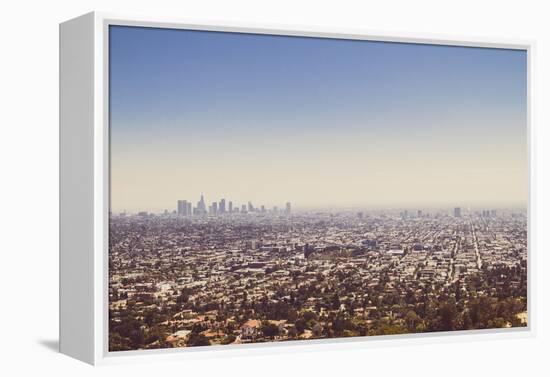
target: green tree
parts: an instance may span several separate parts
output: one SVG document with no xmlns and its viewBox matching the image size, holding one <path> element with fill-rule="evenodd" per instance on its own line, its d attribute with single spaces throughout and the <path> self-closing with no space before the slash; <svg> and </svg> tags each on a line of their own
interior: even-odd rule
<svg viewBox="0 0 550 377">
<path fill-rule="evenodd" d="M 262 331 L 265 336 L 273 339 L 273 338 L 279 334 L 279 329 L 277 325 L 270 323 L 268 323 L 262 326 Z"/>
<path fill-rule="evenodd" d="M 409 310 L 405 316 L 405 323 L 409 331 L 414 332 L 421 321 L 420 317 L 417 315 L 415 311 L 411 310 Z"/>
<path fill-rule="evenodd" d="M 187 342 L 187 346 L 206 346 L 210 345 L 210 341 L 203 334 L 191 333 Z"/>
<path fill-rule="evenodd" d="M 306 328 L 306 322 L 302 317 L 295 322 L 295 327 L 298 334 L 302 334 Z"/>
</svg>

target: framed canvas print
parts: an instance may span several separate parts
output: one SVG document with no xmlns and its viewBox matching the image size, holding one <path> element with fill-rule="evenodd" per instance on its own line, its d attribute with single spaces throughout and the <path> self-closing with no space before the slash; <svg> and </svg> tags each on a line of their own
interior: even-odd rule
<svg viewBox="0 0 550 377">
<path fill-rule="evenodd" d="M 182 357 L 202 351 L 244 352 L 302 347 L 374 346 L 379 338 L 398 342 L 440 339 L 520 336 L 532 333 L 530 217 L 530 43 L 486 40 L 456 40 L 410 35 L 381 35 L 361 32 L 197 24 L 92 13 L 60 24 L 60 351 L 92 364 L 146 357 Z"/>
</svg>

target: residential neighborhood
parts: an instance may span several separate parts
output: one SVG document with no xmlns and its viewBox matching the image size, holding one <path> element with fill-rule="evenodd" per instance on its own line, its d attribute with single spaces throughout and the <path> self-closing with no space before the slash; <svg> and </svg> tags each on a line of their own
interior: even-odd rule
<svg viewBox="0 0 550 377">
<path fill-rule="evenodd" d="M 202 213 L 186 216 L 173 212 L 111 215 L 109 261 L 109 350 L 148 349 L 393 334 L 525 326 L 527 319 L 527 219 L 525 211 L 515 209 L 452 211 L 446 210 L 300 211 L 291 213 L 287 211 L 250 211 L 234 213 Z"/>
</svg>

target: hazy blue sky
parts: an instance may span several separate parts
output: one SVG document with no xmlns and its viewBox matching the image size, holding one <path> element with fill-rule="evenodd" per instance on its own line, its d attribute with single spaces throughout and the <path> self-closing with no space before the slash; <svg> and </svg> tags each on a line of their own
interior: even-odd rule
<svg viewBox="0 0 550 377">
<path fill-rule="evenodd" d="M 197 200 L 203 192 L 208 202 L 224 197 L 238 203 L 252 200 L 255 204 L 280 205 L 289 200 L 297 207 L 324 206 L 369 206 L 499 204 L 527 204 L 526 51 L 294 37 L 129 27 L 111 27 L 110 37 L 111 185 L 111 203 L 113 211 L 174 209 L 177 199 Z"/>
</svg>

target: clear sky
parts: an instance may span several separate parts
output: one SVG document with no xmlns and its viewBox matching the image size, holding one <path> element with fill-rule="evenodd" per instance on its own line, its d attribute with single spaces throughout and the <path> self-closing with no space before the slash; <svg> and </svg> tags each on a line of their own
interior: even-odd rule
<svg viewBox="0 0 550 377">
<path fill-rule="evenodd" d="M 256 205 L 279 206 L 290 200 L 294 207 L 378 207 L 498 204 L 526 205 L 528 194 L 526 99 L 527 58 L 526 51 L 312 38 L 130 27 L 110 27 L 111 207 L 113 211 L 174 210 L 178 199 L 197 201 L 202 192 L 208 202 L 225 198 L 239 204 L 252 200 Z"/>
</svg>

